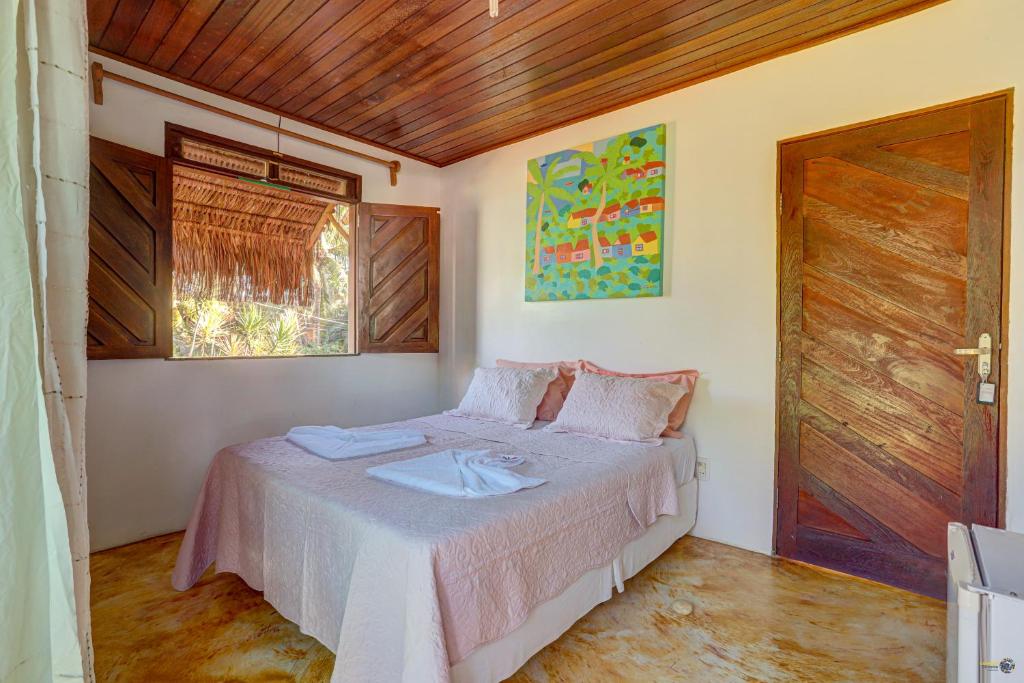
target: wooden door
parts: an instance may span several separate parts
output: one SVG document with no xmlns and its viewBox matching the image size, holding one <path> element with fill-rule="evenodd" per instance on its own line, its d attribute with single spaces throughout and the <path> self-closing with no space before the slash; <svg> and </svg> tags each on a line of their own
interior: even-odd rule
<svg viewBox="0 0 1024 683">
<path fill-rule="evenodd" d="M 1001 320 L 1005 145 L 1008 97 L 1004 94 L 781 144 L 779 423 L 776 534 L 777 554 L 944 598 L 946 525 L 951 520 L 997 526 L 999 517 L 999 389 L 994 406 L 978 403 L 979 378 L 975 357 L 955 355 L 953 349 L 975 347 L 982 332 L 992 335 L 992 370 L 988 380 L 1001 389 Z"/>
</svg>

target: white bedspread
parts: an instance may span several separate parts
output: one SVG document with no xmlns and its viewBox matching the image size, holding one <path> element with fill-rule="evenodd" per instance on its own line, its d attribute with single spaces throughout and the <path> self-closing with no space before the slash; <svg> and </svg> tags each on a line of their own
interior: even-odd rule
<svg viewBox="0 0 1024 683">
<path fill-rule="evenodd" d="M 236 572 L 284 615 L 338 654 L 332 681 L 432 683 L 448 681 L 450 664 L 460 661 L 480 645 L 502 637 L 522 623 L 534 607 L 560 593 L 587 570 L 606 564 L 662 514 L 679 514 L 674 460 L 669 447 L 620 444 L 447 416 L 434 416 L 392 425 L 421 431 L 428 437 L 426 446 L 359 459 L 329 462 L 309 454 L 277 437 L 223 449 L 214 459 L 182 544 L 172 582 L 180 591 L 189 588 L 215 560 L 219 571 Z M 549 480 L 545 485 L 508 495 L 472 499 L 448 498 L 392 486 L 366 476 L 366 468 L 452 448 L 527 456 L 520 473 Z"/>
</svg>

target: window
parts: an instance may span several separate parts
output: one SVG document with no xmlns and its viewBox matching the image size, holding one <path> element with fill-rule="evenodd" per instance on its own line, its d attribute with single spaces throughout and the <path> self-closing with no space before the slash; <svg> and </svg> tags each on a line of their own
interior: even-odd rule
<svg viewBox="0 0 1024 683">
<path fill-rule="evenodd" d="M 310 302 L 304 305 L 241 300 L 237 297 L 218 295 L 195 296 L 175 281 L 173 320 L 173 354 L 175 358 L 278 356 L 343 354 L 350 353 L 353 347 L 351 332 L 355 329 L 349 313 L 351 304 L 349 232 L 351 206 L 338 204 L 331 213 L 334 220 L 326 224 L 315 241 Z"/>
<path fill-rule="evenodd" d="M 361 180 L 359 176 L 167 123 L 165 157 L 91 138 L 88 358 L 92 359 L 257 357 L 360 353 L 436 353 L 439 348 L 439 209 L 360 202 Z"/>
<path fill-rule="evenodd" d="M 169 127 L 169 148 L 173 166 L 173 356 L 177 358 L 317 355 L 350 353 L 354 348 L 350 248 L 355 202 L 359 186 L 358 177 L 176 127 Z"/>
</svg>

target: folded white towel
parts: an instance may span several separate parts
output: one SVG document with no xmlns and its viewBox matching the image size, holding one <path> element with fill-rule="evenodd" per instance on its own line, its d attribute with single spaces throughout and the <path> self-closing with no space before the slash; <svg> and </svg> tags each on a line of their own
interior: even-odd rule
<svg viewBox="0 0 1024 683">
<path fill-rule="evenodd" d="M 329 460 L 339 460 L 381 453 L 425 444 L 426 440 L 423 434 L 414 430 L 403 429 L 370 431 L 358 431 L 331 426 L 299 426 L 291 429 L 285 437 L 288 441 L 303 448 L 313 454 Z"/>
<path fill-rule="evenodd" d="M 446 450 L 419 457 L 368 468 L 367 474 L 378 479 L 432 493 L 455 497 L 473 498 L 505 494 L 538 486 L 547 481 L 543 479 L 523 476 L 509 469 L 524 462 L 522 456 L 492 456 L 489 451 Z"/>
</svg>

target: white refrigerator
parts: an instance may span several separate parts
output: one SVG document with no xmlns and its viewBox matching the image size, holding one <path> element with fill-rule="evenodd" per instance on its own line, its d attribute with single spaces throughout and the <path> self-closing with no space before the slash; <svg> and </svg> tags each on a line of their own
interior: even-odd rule
<svg viewBox="0 0 1024 683">
<path fill-rule="evenodd" d="M 1024 534 L 975 525 L 970 529 L 960 523 L 950 523 L 948 529 L 947 683 L 990 683 L 1024 681 Z"/>
</svg>

